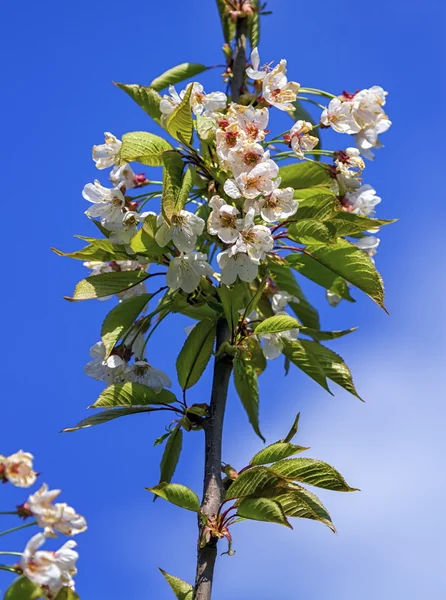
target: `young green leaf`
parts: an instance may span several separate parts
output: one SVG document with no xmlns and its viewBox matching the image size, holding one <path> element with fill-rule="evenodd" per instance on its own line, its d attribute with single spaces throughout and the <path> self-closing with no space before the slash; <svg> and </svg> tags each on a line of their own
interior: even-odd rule
<svg viewBox="0 0 446 600">
<path fill-rule="evenodd" d="M 209 69 L 207 66 L 200 64 L 186 62 L 173 67 L 154 79 L 150 84 L 150 88 L 159 91 L 193 77 Z"/>
<path fill-rule="evenodd" d="M 308 450 L 309 448 L 281 441 L 279 441 L 268 446 L 261 450 L 251 459 L 250 464 L 256 466 L 270 464 Z"/>
<path fill-rule="evenodd" d="M 55 598 L 55 600 L 80 600 L 80 598 L 78 594 L 73 590 L 72 589 L 65 586 L 58 593 Z"/>
<path fill-rule="evenodd" d="M 297 413 L 296 417 L 288 433 L 282 441 L 281 439 L 282 442 L 287 443 L 291 442 L 291 441 L 297 433 L 300 416 L 300 412 L 298 413 Z"/>
<path fill-rule="evenodd" d="M 260 41 L 260 14 L 259 16 L 260 8 L 260 4 L 259 0 L 251 0 L 251 5 L 253 9 L 253 14 L 248 18 L 249 34 L 251 48 L 254 48 L 258 46 Z"/>
<path fill-rule="evenodd" d="M 327 378 L 336 383 L 362 401 L 355 387 L 350 369 L 348 367 L 340 356 L 330 349 L 318 343 L 307 340 L 302 340 L 302 344 L 306 351 L 313 356 L 319 363 Z"/>
<path fill-rule="evenodd" d="M 270 469 L 275 473 L 287 479 L 330 490 L 344 492 L 359 491 L 355 488 L 351 488 L 339 472 L 331 466 L 322 461 L 308 458 L 296 458 L 283 460 L 271 465 Z"/>
<path fill-rule="evenodd" d="M 126 84 L 114 82 L 116 86 L 128 94 L 152 119 L 159 124 L 161 116 L 160 106 L 161 98 L 157 91 L 149 87 L 136 84 Z"/>
<path fill-rule="evenodd" d="M 178 380 L 183 390 L 190 388 L 197 383 L 204 371 L 211 357 L 213 349 L 216 332 L 216 322 L 209 319 L 205 319 L 194 326 L 186 340 L 176 362 Z"/>
<path fill-rule="evenodd" d="M 152 296 L 146 293 L 126 299 L 113 308 L 106 316 L 102 326 L 101 335 L 106 351 L 105 359 L 108 357 L 117 342 L 122 336 L 134 323 L 139 315 L 145 308 Z"/>
<path fill-rule="evenodd" d="M 237 512 L 238 516 L 248 519 L 267 522 L 277 523 L 292 529 L 291 525 L 287 519 L 280 504 L 274 500 L 269 498 L 244 498 L 237 503 Z"/>
<path fill-rule="evenodd" d="M 193 175 L 191 167 L 187 167 L 182 180 L 181 186 L 179 190 L 175 209 L 178 211 L 183 209 L 188 200 L 189 194 L 194 186 L 193 179 Z"/>
<path fill-rule="evenodd" d="M 193 600 L 193 586 L 174 576 L 168 574 L 167 572 L 160 568 L 160 572 L 162 573 L 175 595 L 178 600 Z"/>
<path fill-rule="evenodd" d="M 60 256 L 67 257 L 79 260 L 91 261 L 110 262 L 118 260 L 128 260 L 129 256 L 122 245 L 115 245 L 105 239 L 85 238 L 78 236 L 82 239 L 92 242 L 80 250 L 68 253 L 63 252 L 54 248 L 50 249 L 56 254 Z"/>
<path fill-rule="evenodd" d="M 101 411 L 82 420 L 74 427 L 62 429 L 62 432 L 72 432 L 93 426 L 102 424 L 123 416 L 132 415 L 130 414 L 147 413 L 153 411 L 154 407 L 129 407 L 125 408 L 119 408 Z"/>
<path fill-rule="evenodd" d="M 217 289 L 224 311 L 229 329 L 233 337 L 239 321 L 241 317 L 240 311 L 246 307 L 245 288 L 243 283 L 239 282 L 231 288 L 222 283 Z"/>
<path fill-rule="evenodd" d="M 343 211 L 340 211 L 332 217 L 328 222 L 328 223 L 333 229 L 338 237 L 345 236 L 350 236 L 358 234 L 368 230 L 394 223 L 397 220 L 386 220 L 370 218 L 356 214 Z"/>
<path fill-rule="evenodd" d="M 343 239 L 338 239 L 336 244 L 328 246 L 320 244 L 308 245 L 306 250 L 310 255 L 316 261 L 331 271 L 335 276 L 339 276 L 357 287 L 371 297 L 380 307 L 384 308 L 384 292 L 383 283 L 381 277 L 377 271 L 373 262 L 366 253 L 349 242 Z"/>
<path fill-rule="evenodd" d="M 300 327 L 300 323 L 294 318 L 290 316 L 286 315 L 275 315 L 268 318 L 263 321 L 256 326 L 254 332 L 256 335 L 263 334 L 275 334 L 280 333 L 294 329 L 298 329 Z"/>
<path fill-rule="evenodd" d="M 160 247 L 156 241 L 155 236 L 157 229 L 156 223 L 157 219 L 156 215 L 151 214 L 146 217 L 142 228 L 137 231 L 137 232 L 130 242 L 130 246 L 135 253 L 144 255 L 155 259 L 163 254 L 168 250 L 164 247 Z"/>
<path fill-rule="evenodd" d="M 304 518 L 319 521 L 325 524 L 336 534 L 336 530 L 329 514 L 325 507 L 316 495 L 298 485 L 294 484 L 289 491 L 285 491 L 273 498 L 281 505 L 284 514 L 289 517 Z"/>
<path fill-rule="evenodd" d="M 163 165 L 163 153 L 173 149 L 171 144 L 159 136 L 154 134 L 142 131 L 129 132 L 122 136 L 122 145 L 119 153 L 120 159 L 126 162 L 131 162 L 135 161 L 148 166 L 159 166 Z"/>
<path fill-rule="evenodd" d="M 298 299 L 298 302 L 290 302 L 290 307 L 299 319 L 305 326 L 320 329 L 320 323 L 318 311 L 310 304 L 296 280 L 291 269 L 287 263 L 281 264 L 269 260 L 268 265 L 273 280 L 280 290 L 286 291 Z"/>
<path fill-rule="evenodd" d="M 95 403 L 88 408 L 128 407 L 129 406 L 144 406 L 152 404 L 169 404 L 175 402 L 176 398 L 174 394 L 166 389 L 162 389 L 159 393 L 155 392 L 152 388 L 137 382 L 126 382 L 113 384 L 104 390 L 99 396 Z"/>
<path fill-rule="evenodd" d="M 300 332 L 318 341 L 327 341 L 337 339 L 353 332 L 357 330 L 357 326 L 346 330 L 326 331 L 322 331 L 308 327 L 302 327 Z"/>
<path fill-rule="evenodd" d="M 291 187 L 296 190 L 302 188 L 309 188 L 317 186 L 329 186 L 332 180 L 332 179 L 326 166 L 312 162 L 304 162 L 300 163 L 295 163 L 279 168 L 279 176 L 282 179 L 281 184 L 281 188 Z"/>
<path fill-rule="evenodd" d="M 225 0 L 216 0 L 221 22 L 224 38 L 226 43 L 229 44 L 231 43 L 234 37 L 236 28 L 235 24 L 230 17 Z"/>
<path fill-rule="evenodd" d="M 161 483 L 151 488 L 146 488 L 147 490 L 177 506 L 195 512 L 199 512 L 200 508 L 200 503 L 197 495 L 189 487 L 179 484 L 165 483 Z"/>
<path fill-rule="evenodd" d="M 305 347 L 300 340 L 290 340 L 284 339 L 284 346 L 283 353 L 289 360 L 324 388 L 328 392 L 333 395 L 328 386 L 325 373 L 316 357 L 310 352 Z"/>
<path fill-rule="evenodd" d="M 181 102 L 178 106 L 168 117 L 165 122 L 165 127 L 169 134 L 176 139 L 188 145 L 192 143 L 194 128 L 190 100 L 193 87 L 193 82 L 188 87 L 184 96 Z"/>
<path fill-rule="evenodd" d="M 21 576 L 14 580 L 13 582 L 6 591 L 3 597 L 3 600 L 37 600 L 43 597 L 43 591 L 37 583 L 31 582 L 26 576 Z"/>
<path fill-rule="evenodd" d="M 259 342 L 253 335 L 244 339 L 242 343 L 238 346 L 239 350 L 243 353 L 240 356 L 243 360 L 248 361 L 254 369 L 257 375 L 258 376 L 263 373 L 267 366 L 267 362 L 262 350 L 261 346 Z"/>
<path fill-rule="evenodd" d="M 160 483 L 167 482 L 165 483 L 170 483 L 175 472 L 176 468 L 182 448 L 183 434 L 181 427 L 177 426 L 169 437 L 167 441 L 160 465 Z"/>
<path fill-rule="evenodd" d="M 108 296 L 128 290 L 137 285 L 149 277 L 148 273 L 142 270 L 135 271 L 125 271 L 106 273 L 91 276 L 80 281 L 76 286 L 74 292 L 73 297 L 64 297 L 70 301 L 78 301 L 99 298 Z"/>
<path fill-rule="evenodd" d="M 171 219 L 179 207 L 177 203 L 182 185 L 183 179 L 184 164 L 179 152 L 175 151 L 165 152 L 163 156 L 164 167 L 163 174 L 162 211 L 164 217 L 169 224 Z"/>
<path fill-rule="evenodd" d="M 277 490 L 277 493 L 287 485 L 287 480 L 279 474 L 268 467 L 262 466 L 255 466 L 242 472 L 230 486 L 225 495 L 225 500 L 229 500 L 234 499 L 253 496 L 254 497 L 260 497 L 265 495 L 269 497 Z"/>
<path fill-rule="evenodd" d="M 259 397 L 257 375 L 253 364 L 248 361 L 238 358 L 234 358 L 234 382 L 236 390 L 248 416 L 250 422 L 256 434 L 264 441 L 266 440 L 261 433 L 259 426 Z"/>
<path fill-rule="evenodd" d="M 351 302 L 355 301 L 351 295 L 346 281 L 335 272 L 317 260 L 314 256 L 298 252 L 286 256 L 286 263 L 301 274 L 326 289 Z"/>
</svg>

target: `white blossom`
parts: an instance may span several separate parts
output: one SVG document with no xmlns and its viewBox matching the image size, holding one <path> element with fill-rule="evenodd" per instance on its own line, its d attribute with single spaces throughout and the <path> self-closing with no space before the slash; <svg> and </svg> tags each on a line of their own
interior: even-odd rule
<svg viewBox="0 0 446 600">
<path fill-rule="evenodd" d="M 259 341 L 263 342 L 262 349 L 264 355 L 267 360 L 274 360 L 282 353 L 284 346 L 284 339 L 287 339 L 291 341 L 298 338 L 299 330 L 297 329 L 291 330 L 275 334 L 262 334 L 258 336 Z"/>
<path fill-rule="evenodd" d="M 94 359 L 84 366 L 84 372 L 89 376 L 97 380 L 105 381 L 109 385 L 123 380 L 123 378 L 127 364 L 125 360 L 116 354 L 113 354 L 105 360 L 106 350 L 102 341 L 100 341 L 90 348 L 90 356 Z"/>
<path fill-rule="evenodd" d="M 122 144 L 122 142 L 109 132 L 104 133 L 105 140 L 104 144 L 93 146 L 92 157 L 96 164 L 96 168 L 103 169 L 110 167 L 115 164 L 119 152 Z"/>
<path fill-rule="evenodd" d="M 55 552 L 44 551 L 38 550 L 45 542 L 47 538 L 44 533 L 38 533 L 29 540 L 23 553 L 20 563 L 20 567 L 24 575 L 34 582 L 38 584 L 46 591 L 48 599 L 53 600 L 59 591 L 64 587 L 68 587 L 74 591 L 74 583 L 73 576 L 77 573 L 76 564 L 79 554 L 72 549 L 78 545 L 73 541 L 68 541 L 61 548 Z"/>
<path fill-rule="evenodd" d="M 250 199 L 256 198 L 260 195 L 266 195 L 271 194 L 275 188 L 274 182 L 271 180 L 277 176 L 279 169 L 276 163 L 269 159 L 258 164 L 250 172 L 243 172 L 234 179 L 227 179 L 224 185 L 224 190 L 227 195 L 235 199 L 242 197 Z"/>
<path fill-rule="evenodd" d="M 169 95 L 164 95 L 160 102 L 160 110 L 163 115 L 169 115 L 180 105 L 182 98 L 177 92 L 174 86 L 172 84 L 168 89 Z"/>
<path fill-rule="evenodd" d="M 166 222 L 161 214 L 157 217 L 157 224 L 159 228 L 156 233 L 155 238 L 156 242 L 162 247 L 166 246 L 172 240 L 174 244 L 181 252 L 190 252 L 195 248 L 197 237 L 202 234 L 205 225 L 205 221 L 193 213 L 183 210 L 181 210 L 172 216 L 170 225 Z"/>
<path fill-rule="evenodd" d="M 284 291 L 279 291 L 274 294 L 271 299 L 272 309 L 275 314 L 283 312 L 290 302 L 295 303 L 300 303 L 299 299 L 294 296 L 288 292 Z"/>
<path fill-rule="evenodd" d="M 381 202 L 381 198 L 376 195 L 376 190 L 370 185 L 366 184 L 361 186 L 355 191 L 351 193 L 346 193 L 345 200 L 347 204 L 348 211 L 358 214 L 369 217 L 374 215 L 376 206 Z"/>
<path fill-rule="evenodd" d="M 40 489 L 33 494 L 29 496 L 24 506 L 36 519 L 38 526 L 44 528 L 51 533 L 58 531 L 68 536 L 84 532 L 87 528 L 87 524 L 85 518 L 77 513 L 73 508 L 64 503 L 51 504 L 61 492 L 61 490 L 49 490 L 47 485 L 43 484 Z"/>
<path fill-rule="evenodd" d="M 245 253 L 236 253 L 236 246 L 231 246 L 231 247 L 217 255 L 217 261 L 221 271 L 221 282 L 227 285 L 230 285 L 234 283 L 238 276 L 242 281 L 251 282 L 256 278 L 258 273 L 258 262 L 253 260 Z"/>
<path fill-rule="evenodd" d="M 33 469 L 33 462 L 34 456 L 30 453 L 19 450 L 19 451 L 7 457 L 0 456 L 0 481 L 6 482 L 7 481 L 16 487 L 25 488 L 32 486 L 35 482 L 38 474 Z"/>
<path fill-rule="evenodd" d="M 239 217 L 238 219 L 239 211 L 236 207 L 227 204 L 220 196 L 216 195 L 210 199 L 209 205 L 212 209 L 207 222 L 207 231 L 212 235 L 216 235 L 224 242 L 228 244 L 235 242 L 238 237 L 239 233 L 243 226 L 243 221 Z"/>
<path fill-rule="evenodd" d="M 190 252 L 171 259 L 166 277 L 166 282 L 171 290 L 181 289 L 187 293 L 192 293 L 198 286 L 202 276 L 212 276 L 214 272 L 212 268 L 207 262 L 207 255 L 200 252 Z"/>
<path fill-rule="evenodd" d="M 101 185 L 99 181 L 95 179 L 94 184 L 88 183 L 83 189 L 82 196 L 94 205 L 84 213 L 91 217 L 99 217 L 103 225 L 109 222 L 118 221 L 123 216 L 125 205 L 125 199 L 119 188 L 107 188 Z"/>
<path fill-rule="evenodd" d="M 205 93 L 201 84 L 196 83 L 188 84 L 193 86 L 191 91 L 190 102 L 191 108 L 195 115 L 199 116 L 203 114 L 205 116 L 212 117 L 214 112 L 226 108 L 227 98 L 223 92 L 215 92 L 208 94 Z M 183 90 L 178 94 L 174 86 L 170 86 L 168 89 L 170 95 L 164 95 L 160 103 L 160 110 L 163 115 L 169 115 L 179 106 L 187 91 Z"/>
<path fill-rule="evenodd" d="M 254 142 L 248 142 L 236 149 L 231 150 L 228 154 L 228 163 L 235 177 L 239 176 L 242 173 L 248 173 L 256 166 L 262 162 L 265 162 L 270 159 L 270 155 L 269 151 L 265 151 L 262 145 Z"/>
<path fill-rule="evenodd" d="M 254 210 L 250 209 L 245 217 L 243 227 L 234 247 L 233 253 L 247 253 L 249 257 L 257 263 L 265 258 L 267 253 L 273 249 L 274 241 L 270 229 L 262 225 L 256 225 L 254 222 Z"/>
<path fill-rule="evenodd" d="M 252 51 L 250 56 L 252 67 L 246 68 L 246 73 L 251 79 L 258 80 L 263 80 L 267 74 L 267 70 L 265 68 L 259 69 L 260 62 L 260 58 L 257 46 Z"/>
<path fill-rule="evenodd" d="M 386 115 L 380 115 L 375 123 L 374 123 L 362 130 L 355 136 L 355 141 L 363 156 L 373 161 L 374 155 L 371 149 L 374 148 L 378 148 L 382 146 L 378 136 L 388 130 L 392 124 Z"/>
<path fill-rule="evenodd" d="M 135 211 L 128 211 L 120 216 L 121 217 L 113 221 L 107 222 L 107 226 L 110 231 L 109 240 L 112 243 L 120 245 L 121 244 L 129 244 L 131 240 L 137 232 L 137 227 L 148 215 L 156 213 L 148 212 L 139 213 Z"/>
<path fill-rule="evenodd" d="M 339 151 L 335 153 L 335 163 L 339 172 L 344 173 L 350 173 L 350 169 L 355 170 L 360 174 L 363 169 L 364 171 L 365 165 L 363 159 L 361 158 L 359 150 L 356 148 L 350 147 L 343 151 Z"/>
<path fill-rule="evenodd" d="M 121 189 L 122 185 L 127 189 L 135 188 L 135 174 L 132 168 L 129 164 L 125 163 L 120 166 L 115 165 L 109 175 L 109 178 L 115 188 Z"/>
<path fill-rule="evenodd" d="M 359 133 L 360 127 L 354 120 L 352 112 L 352 103 L 341 97 L 336 97 L 330 100 L 328 107 L 324 109 L 321 115 L 321 124 L 327 127 L 331 126 L 332 129 L 340 133 L 352 134 Z"/>
<path fill-rule="evenodd" d="M 219 158 L 223 163 L 228 160 L 229 153 L 233 150 L 238 150 L 246 140 L 246 136 L 243 130 L 235 123 L 228 125 L 224 128 L 217 129 L 216 134 L 216 144 L 217 154 Z"/>
<path fill-rule="evenodd" d="M 373 256 L 375 256 L 380 242 L 380 239 L 372 235 L 369 235 L 354 241 L 353 243 L 360 249 L 363 250 L 373 261 Z"/>
<path fill-rule="evenodd" d="M 271 194 L 267 195 L 258 201 L 258 205 L 262 218 L 267 222 L 273 222 L 288 218 L 295 214 L 298 208 L 298 201 L 294 199 L 294 189 L 290 187 L 281 189 L 279 187 L 281 180 L 279 177 L 274 183 L 274 189 Z M 248 207 L 245 203 L 245 209 Z"/>
<path fill-rule="evenodd" d="M 269 113 L 268 108 L 265 107 L 261 109 L 254 108 L 251 106 L 246 106 L 235 104 L 234 103 L 230 105 L 226 115 L 229 124 L 237 126 L 246 136 L 248 140 L 256 142 L 262 141 L 264 140 L 269 119 Z"/>
<path fill-rule="evenodd" d="M 300 158 L 304 158 L 304 152 L 308 152 L 315 148 L 319 141 L 317 137 L 308 134 L 313 129 L 313 125 L 309 122 L 301 120 L 298 120 L 293 126 L 290 131 L 290 143 L 293 150 Z"/>
<path fill-rule="evenodd" d="M 171 387 L 171 381 L 167 374 L 160 370 L 153 367 L 145 360 L 139 360 L 134 362 L 131 366 L 129 366 L 126 372 L 126 380 L 143 384 L 153 389 L 157 393 L 161 392 L 162 389 L 166 387 Z"/>
<path fill-rule="evenodd" d="M 300 85 L 295 82 L 288 82 L 286 75 L 286 60 L 282 59 L 276 67 L 263 78 L 263 96 L 266 102 L 281 110 L 287 111 L 292 109 L 293 107 L 292 103 L 296 100 Z"/>
</svg>

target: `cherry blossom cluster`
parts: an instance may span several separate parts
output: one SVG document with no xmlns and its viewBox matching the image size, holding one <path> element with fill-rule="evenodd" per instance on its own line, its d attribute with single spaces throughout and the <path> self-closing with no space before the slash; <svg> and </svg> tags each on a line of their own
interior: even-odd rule
<svg viewBox="0 0 446 600">
<path fill-rule="evenodd" d="M 131 167 L 120 158 L 121 141 L 110 133 L 105 133 L 105 143 L 93 147 L 93 159 L 98 169 L 112 168 L 109 177 L 113 187 L 104 187 L 97 180 L 84 186 L 83 197 L 94 205 L 85 212 L 90 217 L 99 218 L 112 243 L 125 245 L 130 255 L 134 253 L 128 245 L 138 227 L 149 215 L 156 216 L 155 242 L 162 248 L 166 248 L 166 283 L 171 293 L 180 290 L 189 295 L 197 289 L 203 276 L 231 285 L 237 281 L 252 282 L 258 275 L 260 263 L 278 250 L 276 230 L 289 221 L 298 210 L 294 189 L 289 187 L 282 188 L 278 165 L 271 153 L 276 150 L 276 139 L 267 141 L 270 107 L 292 113 L 300 91 L 320 92 L 311 88 L 304 88 L 287 78 L 287 62 L 283 59 L 274 68 L 270 65 L 261 66 L 258 50 L 254 47 L 246 74 L 252 81 L 254 102 L 247 106 L 229 102 L 224 92 L 206 93 L 200 83 L 194 83 L 178 93 L 173 85 L 160 100 L 161 124 L 165 123 L 189 92 L 191 111 L 197 118 L 206 120 L 215 140 L 215 158 L 224 178 L 221 188 L 207 202 L 211 211 L 207 218 L 189 209 L 189 203 L 167 220 L 161 213 L 143 212 L 137 201 L 126 195 L 127 190 L 148 185 L 145 175 L 135 175 Z M 372 149 L 382 146 L 377 136 L 389 129 L 391 123 L 383 109 L 387 93 L 379 85 L 351 94 L 346 92 L 336 97 L 325 92 L 320 94 L 331 99 L 322 112 L 319 125 L 298 119 L 280 142 L 289 146 L 290 152 L 281 153 L 307 161 L 317 153 L 318 138 L 314 134 L 316 129 L 330 127 L 336 132 L 352 135 L 357 146 L 335 151 L 321 151 L 333 159 L 333 164 L 324 163 L 332 178 L 331 186 L 345 211 L 370 217 L 381 200 L 372 186 L 362 183 L 362 175 L 365 165 L 363 158 L 373 158 Z M 102 341 L 95 344 L 90 351 L 92 359 L 84 368 L 87 374 L 108 384 L 126 381 L 141 382 L 158 392 L 171 385 L 169 377 L 149 364 L 144 355 L 145 344 L 144 333 L 136 324 L 125 343 L 108 358 Z M 85 263 L 93 275 L 122 270 L 147 270 L 148 266 L 141 258 L 135 260 Z M 266 358 L 275 358 L 284 346 L 281 337 L 294 336 L 297 332 L 262 337 Z M 380 240 L 372 235 L 366 235 L 353 242 L 372 258 Z M 215 262 L 197 247 L 204 235 L 208 235 L 218 251 Z M 145 283 L 117 295 L 120 301 L 146 291 Z M 275 312 L 280 314 L 291 299 L 279 289 Z M 333 304 L 338 301 L 332 293 L 328 300 Z"/>
<path fill-rule="evenodd" d="M 78 554 L 75 550 L 76 542 L 69 540 L 57 552 L 39 550 L 47 539 L 57 537 L 58 533 L 68 536 L 74 536 L 87 530 L 86 519 L 66 503 L 55 502 L 62 490 L 51 490 L 44 483 L 37 491 L 30 495 L 24 503 L 17 507 L 17 515 L 25 519 L 32 517 L 43 532 L 38 533 L 29 540 L 22 554 L 20 562 L 16 565 L 17 569 L 32 581 L 40 585 L 49 600 L 54 599 L 63 586 L 74 590 L 74 576 L 77 572 L 76 565 Z M 34 458 L 32 454 L 21 450 L 7 457 L 0 456 L 0 480 L 21 488 L 31 487 L 36 481 L 38 474 L 34 470 L 33 462 Z"/>
</svg>

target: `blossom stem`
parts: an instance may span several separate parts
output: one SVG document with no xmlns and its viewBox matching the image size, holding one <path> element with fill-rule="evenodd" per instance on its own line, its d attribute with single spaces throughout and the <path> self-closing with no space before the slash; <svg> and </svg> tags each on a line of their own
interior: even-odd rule
<svg viewBox="0 0 446 600">
<path fill-rule="evenodd" d="M 323 110 L 326 108 L 325 106 L 309 98 L 299 96 L 299 101 L 305 101 L 310 103 L 314 105 Z M 313 125 L 313 129 L 314 128 L 317 126 Z"/>
<path fill-rule="evenodd" d="M 5 555 L 16 556 L 20 557 L 24 554 L 22 553 L 16 552 L 0 551 L 0 555 Z"/>
<path fill-rule="evenodd" d="M 36 523 L 38 522 L 35 521 L 25 524 L 0 532 L 0 537 L 6 535 L 20 530 L 26 528 L 27 528 L 38 524 Z"/>
<path fill-rule="evenodd" d="M 314 88 L 300 88 L 299 92 L 308 93 L 306 94 L 315 95 L 326 97 L 332 99 L 336 97 L 336 96 L 323 90 L 321 90 Z"/>
<path fill-rule="evenodd" d="M 6 571 L 14 573 L 21 573 L 20 569 L 16 568 L 16 567 L 4 565 L 0 565 L 0 570 Z"/>
</svg>

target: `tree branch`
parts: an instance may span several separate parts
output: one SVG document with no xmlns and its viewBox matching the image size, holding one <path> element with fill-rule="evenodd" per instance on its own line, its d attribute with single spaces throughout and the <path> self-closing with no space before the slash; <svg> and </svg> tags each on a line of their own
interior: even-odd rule
<svg viewBox="0 0 446 600">
<path fill-rule="evenodd" d="M 225 353 L 215 358 L 209 418 L 204 423 L 205 441 L 204 493 L 201 508 L 203 513 L 209 517 L 216 516 L 222 500 L 224 491 L 221 474 L 221 468 L 222 434 L 228 387 L 232 369 L 232 358 Z M 212 539 L 203 547 L 199 547 L 204 527 L 199 518 L 199 527 L 200 533 L 198 543 L 198 553 L 194 600 L 209 600 L 211 596 L 213 575 L 217 552 L 217 539 Z M 216 350 L 218 350 L 222 343 L 230 339 L 230 333 L 226 320 L 222 319 L 217 324 Z"/>
<path fill-rule="evenodd" d="M 210 409 L 210 415 L 204 424 L 205 443 L 204 493 L 201 508 L 202 512 L 209 517 L 215 516 L 223 499 L 224 489 L 221 475 L 222 453 L 222 434 L 228 387 L 233 365 L 232 357 L 224 353 L 215 357 Z M 194 596 L 194 600 L 211 600 L 211 595 L 215 563 L 217 555 L 217 539 L 211 539 L 204 547 L 200 547 L 204 527 L 199 517 L 198 555 Z M 231 84 L 232 101 L 237 103 L 244 88 L 248 23 L 246 18 L 237 20 L 233 70 L 233 76 Z M 216 348 L 217 352 L 223 342 L 230 341 L 231 333 L 225 319 L 221 319 L 217 325 Z"/>
</svg>

